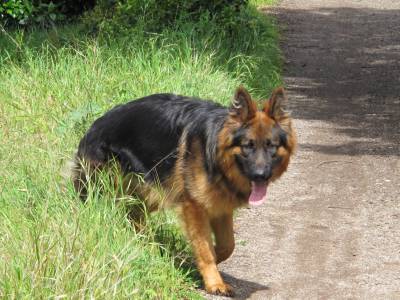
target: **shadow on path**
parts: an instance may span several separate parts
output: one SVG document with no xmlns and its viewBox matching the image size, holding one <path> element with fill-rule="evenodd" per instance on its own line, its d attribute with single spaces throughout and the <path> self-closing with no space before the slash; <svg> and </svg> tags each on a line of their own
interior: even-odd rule
<svg viewBox="0 0 400 300">
<path fill-rule="evenodd" d="M 221 273 L 223 277 L 226 282 L 234 287 L 235 293 L 235 297 L 233 298 L 237 299 L 242 300 L 250 298 L 250 296 L 258 291 L 265 291 L 270 289 L 268 286 L 264 285 L 254 282 L 241 279 L 232 276 L 227 274 L 228 273 L 221 272 Z"/>
<path fill-rule="evenodd" d="M 388 10 L 341 8 L 325 8 L 309 10 L 280 10 L 277 15 L 283 30 L 283 45 L 285 57 L 296 58 L 286 62 L 285 79 L 290 95 L 290 108 L 295 119 L 316 120 L 332 123 L 338 136 L 344 135 L 353 139 L 352 141 L 341 144 L 333 140 L 330 145 L 308 144 L 299 144 L 303 148 L 329 154 L 358 155 L 383 155 L 400 156 L 400 10 Z M 295 30 L 299 25 L 303 30 Z M 285 24 L 291 24 L 285 28 Z"/>
</svg>

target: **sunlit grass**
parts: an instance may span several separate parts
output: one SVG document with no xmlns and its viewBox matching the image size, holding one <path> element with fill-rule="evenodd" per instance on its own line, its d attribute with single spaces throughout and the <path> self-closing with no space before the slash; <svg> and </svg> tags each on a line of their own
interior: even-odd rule
<svg viewBox="0 0 400 300">
<path fill-rule="evenodd" d="M 139 298 L 193 299 L 199 297 L 194 289 L 196 282 L 187 249 L 173 215 L 159 214 L 150 219 L 146 232 L 136 233 L 127 219 L 124 210 L 114 204 L 113 197 L 107 197 L 94 193 L 88 203 L 82 204 L 68 183 L 60 175 L 63 166 L 76 149 L 79 140 L 92 121 L 114 105 L 152 93 L 169 92 L 205 98 L 228 104 L 236 87 L 242 83 L 258 97 L 266 97 L 273 87 L 280 83 L 280 71 L 276 29 L 272 22 L 253 11 L 254 27 L 241 29 L 233 37 L 219 29 L 213 24 L 187 24 L 178 31 L 170 29 L 156 35 L 133 33 L 129 36 L 119 37 L 105 35 L 93 37 L 76 25 L 37 31 L 15 30 L 0 33 L 0 297 L 11 299 L 65 298 L 70 299 L 92 298 L 101 299 Z M 190 262 L 183 267 L 185 260 Z"/>
</svg>

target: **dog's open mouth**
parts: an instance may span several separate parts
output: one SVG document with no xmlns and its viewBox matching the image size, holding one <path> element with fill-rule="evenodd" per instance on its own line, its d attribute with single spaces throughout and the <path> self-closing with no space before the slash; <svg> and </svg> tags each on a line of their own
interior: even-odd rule
<svg viewBox="0 0 400 300">
<path fill-rule="evenodd" d="M 249 197 L 249 204 L 252 205 L 256 206 L 260 205 L 264 203 L 266 199 L 267 187 L 267 182 L 258 182 L 252 181 L 251 184 L 251 193 Z"/>
</svg>

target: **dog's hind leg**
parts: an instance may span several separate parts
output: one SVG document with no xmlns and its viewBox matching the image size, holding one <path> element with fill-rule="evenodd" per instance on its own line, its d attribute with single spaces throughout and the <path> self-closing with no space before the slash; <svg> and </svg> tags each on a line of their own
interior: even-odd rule
<svg viewBox="0 0 400 300">
<path fill-rule="evenodd" d="M 206 210 L 189 198 L 182 203 L 182 216 L 184 224 L 186 228 L 186 232 L 193 248 L 199 270 L 204 280 L 206 291 L 209 293 L 227 296 L 232 296 L 233 292 L 232 288 L 224 282 L 217 268 L 216 261 L 216 257 L 211 236 L 211 225 Z"/>
<path fill-rule="evenodd" d="M 85 170 L 85 166 L 82 162 L 81 160 L 76 157 L 74 158 L 72 169 L 71 167 L 72 177 L 71 179 L 76 192 L 79 194 L 80 198 L 84 201 L 86 200 L 88 191 L 87 190 L 87 170 Z"/>
<path fill-rule="evenodd" d="M 95 182 L 96 174 L 102 167 L 102 163 L 96 162 L 97 161 L 85 160 L 80 158 L 76 156 L 73 162 L 72 171 L 71 169 L 72 175 L 72 182 L 76 191 L 77 191 L 82 201 L 86 201 L 88 194 L 88 187 L 91 182 Z"/>
</svg>

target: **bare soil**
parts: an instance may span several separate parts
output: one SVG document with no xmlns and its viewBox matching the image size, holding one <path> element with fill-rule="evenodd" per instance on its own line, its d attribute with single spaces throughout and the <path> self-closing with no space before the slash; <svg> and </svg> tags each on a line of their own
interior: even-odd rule
<svg viewBox="0 0 400 300">
<path fill-rule="evenodd" d="M 286 62 L 284 74 L 285 84 L 289 92 L 290 108 L 298 132 L 299 148 L 289 170 L 281 180 L 269 188 L 269 201 L 261 207 L 242 210 L 237 217 L 236 237 L 237 245 L 233 256 L 219 266 L 226 281 L 234 286 L 237 299 L 400 299 L 400 1 L 388 0 L 355 0 L 351 1 L 317 0 L 283 0 L 279 6 L 265 12 L 276 14 L 282 33 L 282 46 Z M 220 297 L 206 296 L 210 299 L 224 299 Z"/>
</svg>

